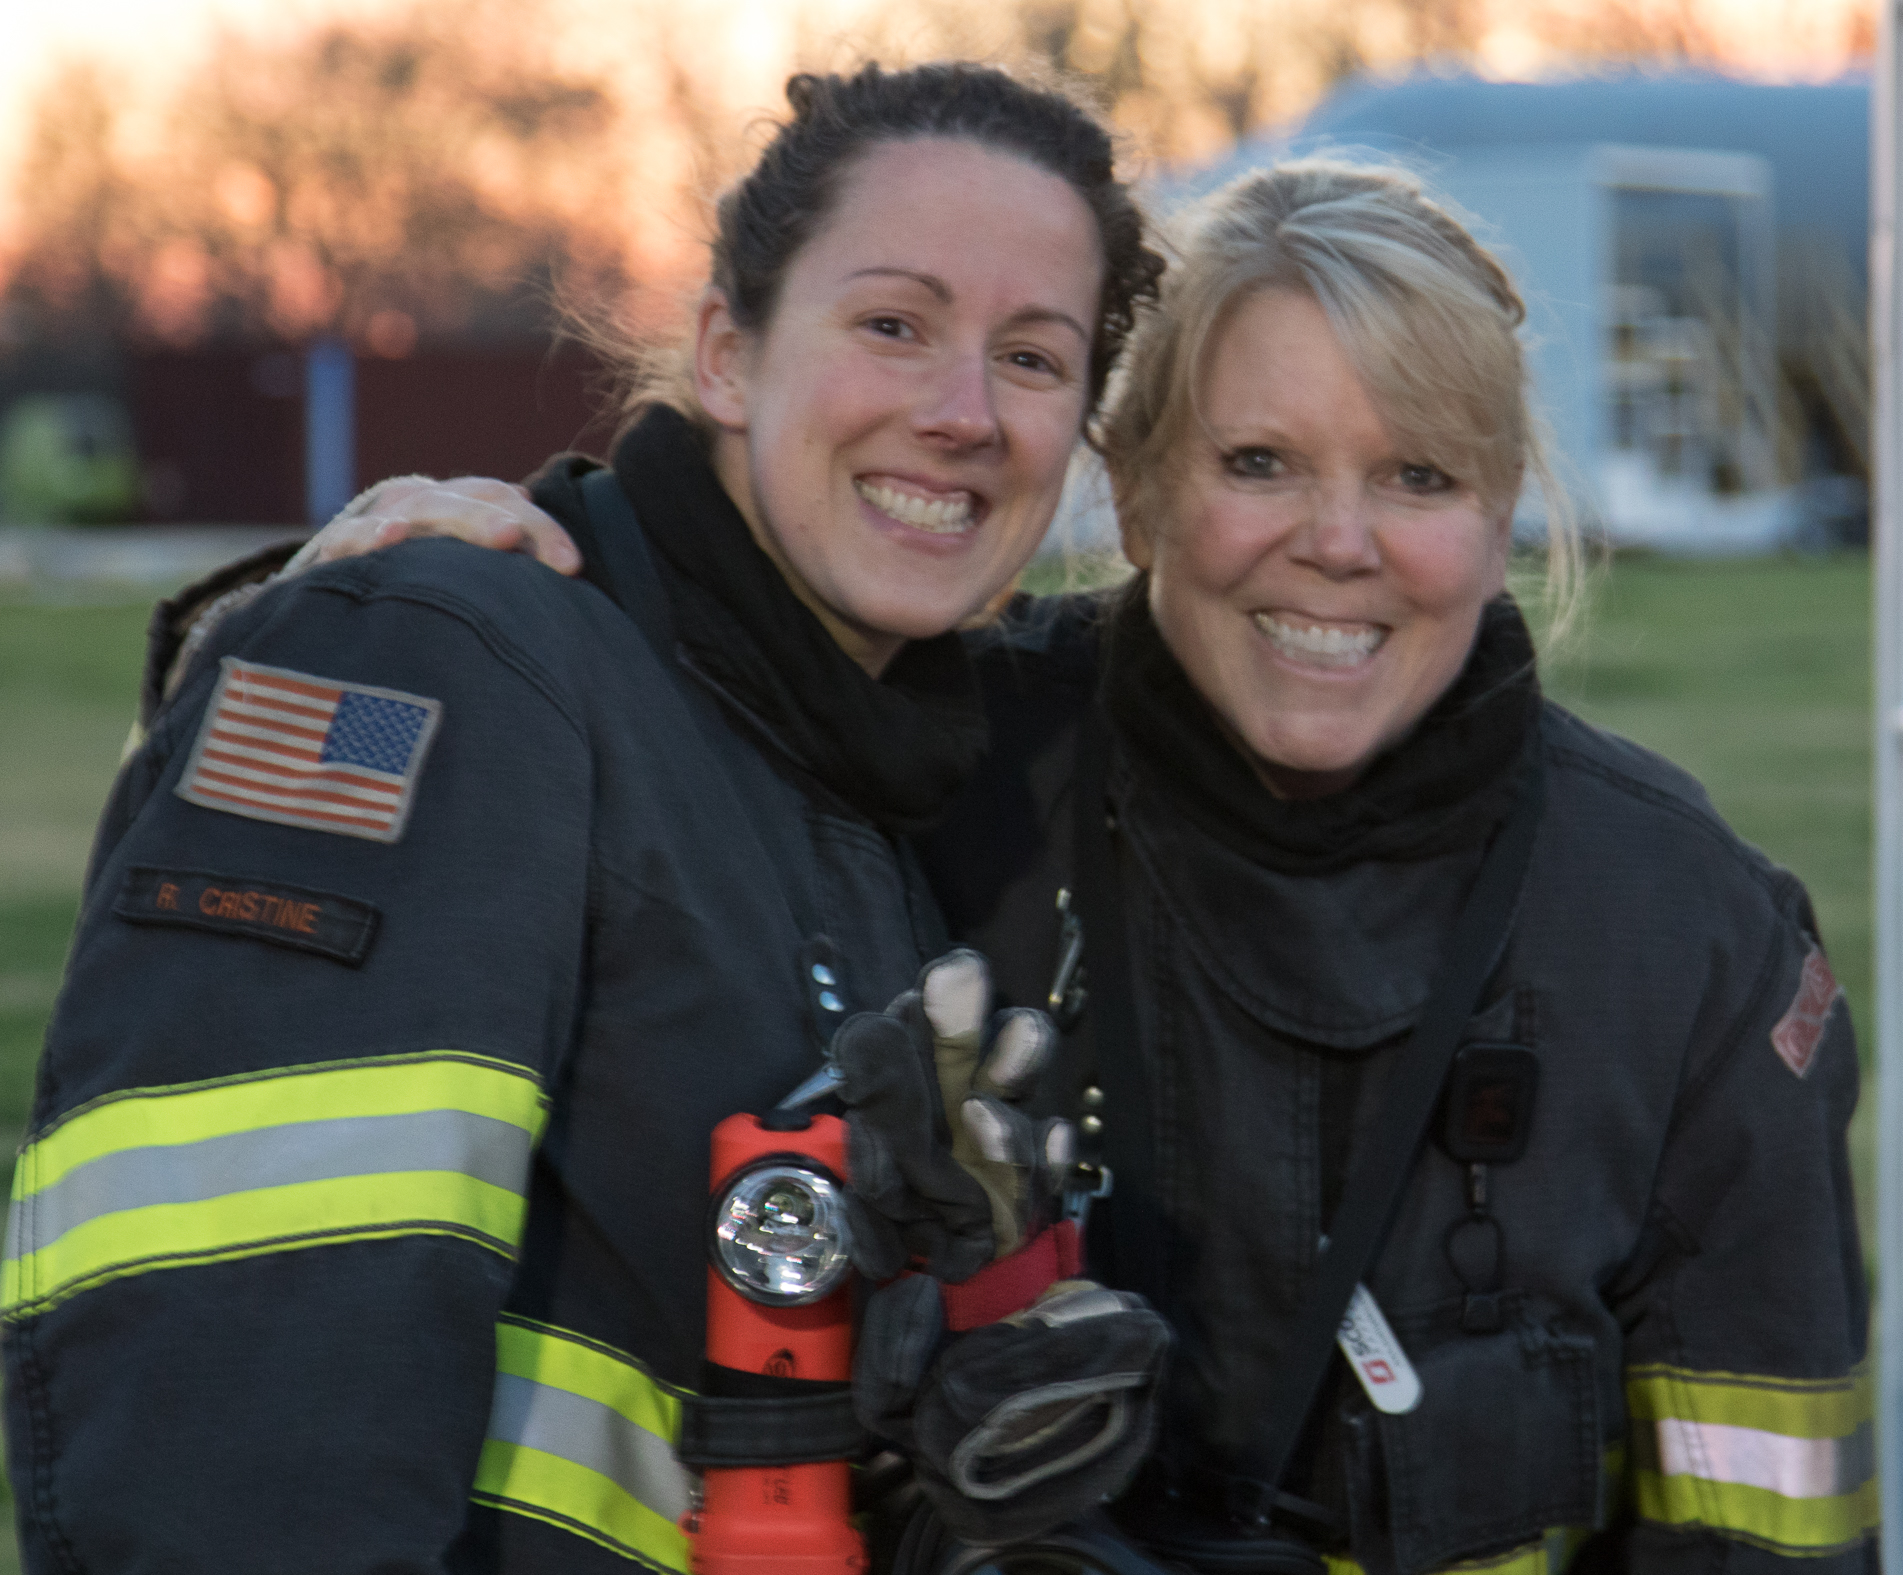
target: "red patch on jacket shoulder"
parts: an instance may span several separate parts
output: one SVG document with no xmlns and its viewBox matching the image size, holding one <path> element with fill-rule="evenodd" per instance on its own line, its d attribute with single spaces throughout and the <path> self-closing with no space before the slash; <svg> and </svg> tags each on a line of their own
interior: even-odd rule
<svg viewBox="0 0 1903 1575">
<path fill-rule="evenodd" d="M 1804 1078 L 1813 1064 L 1831 1012 L 1842 992 L 1820 947 L 1813 947 L 1804 961 L 1797 992 L 1788 1009 L 1771 1031 L 1771 1042 L 1777 1054 L 1798 1078 Z"/>
</svg>

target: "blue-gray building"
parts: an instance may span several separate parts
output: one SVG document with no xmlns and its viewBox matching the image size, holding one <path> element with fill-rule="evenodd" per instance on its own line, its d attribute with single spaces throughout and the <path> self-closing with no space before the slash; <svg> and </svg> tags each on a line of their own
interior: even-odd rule
<svg viewBox="0 0 1903 1575">
<path fill-rule="evenodd" d="M 1424 75 L 1389 83 L 1355 80 L 1335 90 L 1293 134 L 1252 139 L 1184 184 L 1197 193 L 1278 158 L 1328 152 L 1401 161 L 1472 216 L 1527 294 L 1535 384 L 1554 431 L 1563 477 L 1588 516 L 1618 540 L 1676 550 L 1747 550 L 1786 541 L 1857 535 L 1868 462 L 1868 352 L 1865 326 L 1869 88 L 1864 81 L 1781 87 L 1692 74 L 1653 74 L 1530 85 Z"/>
</svg>

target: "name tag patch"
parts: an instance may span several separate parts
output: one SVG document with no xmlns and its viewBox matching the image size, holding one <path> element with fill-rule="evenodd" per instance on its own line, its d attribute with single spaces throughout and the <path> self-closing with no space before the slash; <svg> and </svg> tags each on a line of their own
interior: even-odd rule
<svg viewBox="0 0 1903 1575">
<path fill-rule="evenodd" d="M 180 797 L 204 807 L 260 820 L 391 843 L 401 837 L 420 774 L 442 714 L 442 703 L 432 698 L 322 678 L 227 657 L 177 792 Z"/>
<path fill-rule="evenodd" d="M 375 906 L 328 892 L 201 871 L 169 870 L 143 866 L 130 868 L 112 912 L 132 923 L 173 925 L 233 934 L 326 956 L 355 967 L 368 956 L 381 915 Z"/>
</svg>

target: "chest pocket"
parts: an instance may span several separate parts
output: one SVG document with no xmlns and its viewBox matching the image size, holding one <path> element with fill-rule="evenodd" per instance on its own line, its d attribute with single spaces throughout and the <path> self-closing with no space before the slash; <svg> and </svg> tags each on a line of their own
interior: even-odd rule
<svg viewBox="0 0 1903 1575">
<path fill-rule="evenodd" d="M 1424 1392 L 1418 1408 L 1404 1415 L 1383 1415 L 1363 1407 L 1350 1422 L 1350 1495 L 1357 1547 L 1389 1543 L 1399 1575 L 1416 1575 L 1461 1560 L 1522 1546 L 1563 1530 L 1591 1528 L 1601 1520 L 1602 1431 L 1591 1339 L 1538 1325 L 1516 1293 L 1508 1293 L 1504 1325 L 1496 1334 L 1476 1335 L 1459 1331 L 1457 1305 L 1432 1318 L 1433 1328 L 1397 1329 L 1420 1374 Z"/>
</svg>

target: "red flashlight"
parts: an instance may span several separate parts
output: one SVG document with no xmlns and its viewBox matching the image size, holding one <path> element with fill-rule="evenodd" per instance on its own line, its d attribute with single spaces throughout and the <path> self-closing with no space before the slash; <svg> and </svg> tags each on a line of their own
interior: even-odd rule
<svg viewBox="0 0 1903 1575">
<path fill-rule="evenodd" d="M 753 1115 L 739 1114 L 722 1121 L 713 1134 L 707 1351 L 710 1362 L 739 1371 L 801 1380 L 844 1381 L 851 1377 L 851 1311 L 844 1220 L 846 1124 L 834 1116 L 789 1117 L 776 1111 L 771 1128 Z M 861 1575 L 869 1568 L 862 1538 L 850 1522 L 850 1463 L 838 1460 L 766 1467 L 710 1468 L 705 1472 L 702 1507 L 689 1523 L 696 1575 Z"/>
</svg>

